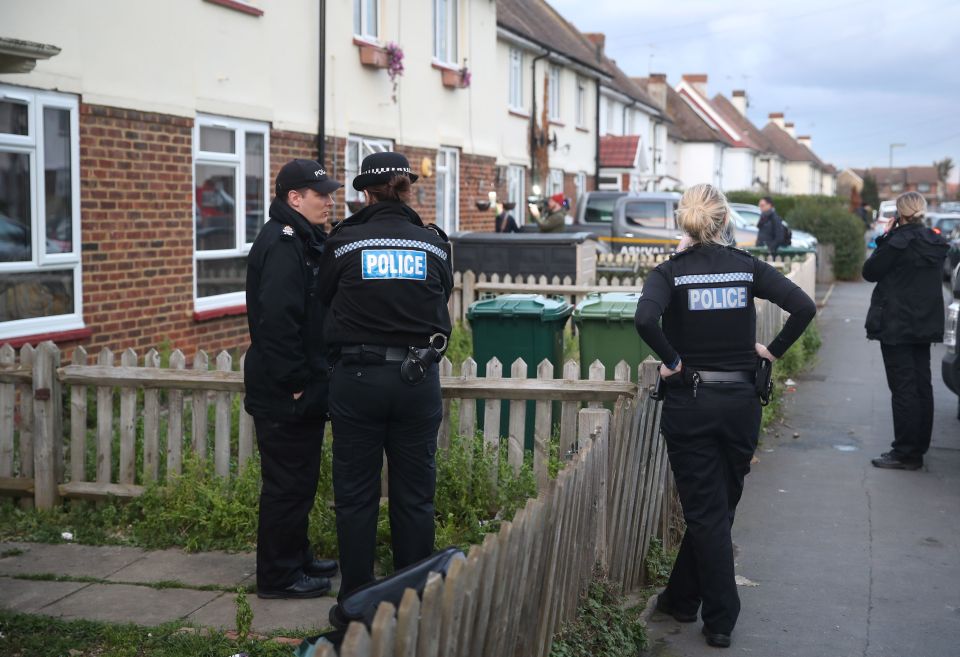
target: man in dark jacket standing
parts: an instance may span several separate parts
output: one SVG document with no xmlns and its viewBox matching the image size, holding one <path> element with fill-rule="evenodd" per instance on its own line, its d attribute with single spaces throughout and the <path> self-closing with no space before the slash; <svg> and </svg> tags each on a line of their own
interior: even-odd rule
<svg viewBox="0 0 960 657">
<path fill-rule="evenodd" d="M 783 244 L 785 231 L 782 219 L 777 214 L 771 198 L 767 196 L 760 199 L 758 205 L 761 211 L 761 215 L 757 225 L 758 230 L 756 246 L 767 246 L 770 255 L 776 256 L 779 247 Z"/>
<path fill-rule="evenodd" d="M 329 578 L 337 573 L 336 561 L 314 559 L 307 537 L 308 516 L 316 495 L 327 406 L 327 367 L 323 333 L 324 310 L 317 297 L 319 265 L 325 239 L 322 227 L 327 221 L 334 203 L 332 194 L 343 185 L 329 178 L 319 162 L 298 159 L 287 163 L 278 173 L 269 220 L 262 228 L 249 252 L 246 285 L 246 301 L 251 345 L 244 364 L 245 408 L 254 418 L 263 480 L 260 498 L 257 549 L 257 593 L 260 598 L 307 598 L 321 596 L 331 589 Z"/>
<path fill-rule="evenodd" d="M 924 225 L 925 199 L 917 192 L 908 192 L 897 198 L 897 214 L 894 221 L 888 222 L 887 232 L 876 240 L 877 248 L 863 266 L 863 279 L 876 283 L 865 323 L 868 339 L 879 340 L 892 400 L 894 439 L 891 450 L 872 460 L 873 465 L 880 468 L 915 470 L 920 468 L 931 441 L 934 410 L 930 366 L 930 343 L 943 341 L 944 311 L 942 291 L 942 272 L 948 246 L 943 238 Z"/>
</svg>

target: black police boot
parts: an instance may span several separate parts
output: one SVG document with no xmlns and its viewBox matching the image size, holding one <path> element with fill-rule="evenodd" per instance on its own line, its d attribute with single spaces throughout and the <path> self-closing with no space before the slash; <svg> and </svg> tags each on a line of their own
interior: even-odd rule
<svg viewBox="0 0 960 657">
<path fill-rule="evenodd" d="M 716 633 L 712 632 L 704 625 L 702 629 L 702 633 L 706 638 L 707 644 L 713 647 L 724 648 L 730 647 L 731 643 L 731 639 L 729 634 Z"/>
<path fill-rule="evenodd" d="M 923 464 L 923 459 L 905 460 L 892 452 L 885 452 L 880 457 L 872 459 L 871 463 L 875 467 L 883 469 L 913 470 L 917 470 L 921 468 Z"/>
<path fill-rule="evenodd" d="M 684 613 L 674 609 L 669 603 L 662 593 L 657 598 L 655 606 L 655 610 L 660 613 L 670 616 L 679 623 L 690 623 L 697 621 L 697 613 Z"/>
<path fill-rule="evenodd" d="M 329 579 L 324 577 L 312 577 L 302 573 L 299 578 L 292 584 L 282 589 L 262 589 L 258 587 L 257 596 L 263 599 L 301 599 L 321 597 L 331 590 L 331 583 Z"/>
<path fill-rule="evenodd" d="M 331 578 L 337 575 L 338 571 L 338 564 L 336 560 L 322 559 L 315 559 L 305 565 L 303 569 L 305 574 L 311 577 L 319 577 Z"/>
</svg>

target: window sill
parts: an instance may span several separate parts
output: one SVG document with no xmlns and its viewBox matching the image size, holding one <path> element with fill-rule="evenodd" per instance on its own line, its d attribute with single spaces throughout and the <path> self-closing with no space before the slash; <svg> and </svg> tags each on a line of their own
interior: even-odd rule
<svg viewBox="0 0 960 657">
<path fill-rule="evenodd" d="M 37 345 L 46 341 L 51 341 L 58 343 L 77 341 L 83 340 L 89 338 L 92 334 L 92 329 L 84 327 L 77 329 L 35 334 L 23 336 L 0 339 L 0 344 L 8 344 L 17 349 L 26 344 Z"/>
<path fill-rule="evenodd" d="M 557 119 L 549 119 L 549 124 L 553 126 L 561 127 L 565 127 L 566 123 L 561 121 Z"/>
<path fill-rule="evenodd" d="M 577 125 L 576 130 L 583 133 L 589 133 L 590 131 L 587 127 L 578 126 Z"/>
<path fill-rule="evenodd" d="M 375 68 L 389 68 L 389 58 L 386 49 L 381 45 L 363 40 L 354 37 L 354 43 L 358 48 L 360 63 L 364 66 Z"/>
<path fill-rule="evenodd" d="M 260 9 L 239 0 L 204 0 L 207 2 L 234 10 L 257 17 L 264 15 L 264 11 Z"/>
<path fill-rule="evenodd" d="M 431 67 L 438 70 L 443 71 L 451 71 L 459 73 L 459 68 L 455 64 L 451 64 L 443 63 L 438 60 L 433 60 L 431 63 Z"/>
<path fill-rule="evenodd" d="M 228 306 L 220 308 L 198 311 L 194 311 L 192 319 L 196 322 L 202 322 L 231 316 L 246 315 L 246 304 L 240 304 L 238 305 Z"/>
<path fill-rule="evenodd" d="M 521 118 L 528 119 L 530 118 L 530 114 L 528 112 L 512 108 L 508 108 L 509 115 Z"/>
</svg>

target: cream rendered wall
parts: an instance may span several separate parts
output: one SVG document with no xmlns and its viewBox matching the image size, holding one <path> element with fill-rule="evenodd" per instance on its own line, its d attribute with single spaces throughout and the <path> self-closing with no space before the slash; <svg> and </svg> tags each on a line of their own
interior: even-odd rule
<svg viewBox="0 0 960 657">
<path fill-rule="evenodd" d="M 79 94 L 84 102 L 191 117 L 200 112 L 273 122 L 275 128 L 315 133 L 318 113 L 317 50 L 318 3 L 308 0 L 286 0 L 281 3 L 256 2 L 265 12 L 260 18 L 199 0 L 167 0 L 162 3 L 131 2 L 127 0 L 98 0 L 94 2 L 67 2 L 52 0 L 3 0 L 3 36 L 57 45 L 63 51 L 49 60 L 41 60 L 31 73 L 0 76 L 7 83 Z"/>
<path fill-rule="evenodd" d="M 769 193 L 774 194 L 784 193 L 785 187 L 785 182 L 780 178 L 784 177 L 783 170 L 783 160 L 777 156 L 769 156 L 765 157 L 757 156 L 754 163 L 756 174 L 764 184 L 768 186 Z"/>
<path fill-rule="evenodd" d="M 681 158 L 680 177 L 684 188 L 701 183 L 708 183 L 719 186 L 721 181 L 718 174 L 722 166 L 721 146 L 712 142 L 685 142 L 681 144 Z"/>
<path fill-rule="evenodd" d="M 542 109 L 544 84 L 544 77 L 552 64 L 560 64 L 560 115 L 558 123 L 551 121 L 549 128 L 549 136 L 557 135 L 557 149 L 549 148 L 549 168 L 560 169 L 569 174 L 583 171 L 591 177 L 596 170 L 596 98 L 597 88 L 596 79 L 581 73 L 585 83 L 586 99 L 586 126 L 576 127 L 575 112 L 577 71 L 567 66 L 563 62 L 547 58 L 537 63 L 537 112 L 538 118 Z"/>
<path fill-rule="evenodd" d="M 662 155 L 663 161 L 658 165 L 657 169 L 658 175 L 664 175 L 668 176 L 673 180 L 665 180 L 659 185 L 659 189 L 671 189 L 676 184 L 684 186 L 682 177 L 683 169 L 683 142 L 669 137 L 666 140 L 666 147 Z M 665 126 L 662 134 L 666 134 Z M 674 183 L 674 180 L 679 181 L 679 183 Z M 665 143 L 661 141 L 657 144 Z"/>
<path fill-rule="evenodd" d="M 472 75 L 471 87 L 464 89 L 446 89 L 441 82 L 441 71 L 433 66 L 432 2 L 428 0 L 408 0 L 402 4 L 385 0 L 380 1 L 379 43 L 396 42 L 403 50 L 405 72 L 398 80 L 397 101 L 392 101 L 393 86 L 385 69 L 368 68 L 360 64 L 358 47 L 353 43 L 352 22 L 353 0 L 332 0 L 328 2 L 327 131 L 329 135 L 343 137 L 352 134 L 389 138 L 407 146 L 430 148 L 441 146 L 459 147 L 468 153 L 490 156 L 498 156 L 500 120 L 491 109 L 490 99 L 505 93 L 503 78 L 506 68 L 499 65 L 496 32 L 495 4 L 485 0 L 459 0 L 458 66 L 467 65 Z"/>
<path fill-rule="evenodd" d="M 796 195 L 810 195 L 814 187 L 814 180 L 812 166 L 806 162 L 786 162 L 783 168 L 786 181 L 783 192 Z"/>
<path fill-rule="evenodd" d="M 724 191 L 749 190 L 753 188 L 754 172 L 754 151 L 749 149 L 729 148 L 723 151 L 723 177 L 722 181 Z"/>
<path fill-rule="evenodd" d="M 498 39 L 496 46 L 496 68 L 497 85 L 491 102 L 486 105 L 486 112 L 497 122 L 498 152 L 498 164 L 504 165 L 509 164 L 530 168 L 529 129 L 529 114 L 531 106 L 531 94 L 530 73 L 532 59 L 539 54 Z M 511 113 L 509 107 L 509 53 L 512 48 L 517 48 L 523 53 L 521 86 L 524 110 L 528 116 L 521 116 Z M 538 71 L 542 67 L 544 59 L 537 62 Z"/>
<path fill-rule="evenodd" d="M 837 176 L 834 174 L 824 173 L 822 177 L 821 191 L 819 192 L 823 195 L 833 196 L 837 194 Z"/>
</svg>

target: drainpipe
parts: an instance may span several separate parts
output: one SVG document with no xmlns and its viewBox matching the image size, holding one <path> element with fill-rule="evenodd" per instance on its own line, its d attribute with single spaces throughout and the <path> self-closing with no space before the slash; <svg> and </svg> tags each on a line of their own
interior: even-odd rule
<svg viewBox="0 0 960 657">
<path fill-rule="evenodd" d="M 600 178 L 600 110 L 601 88 L 601 81 L 599 77 L 596 80 L 595 116 L 595 174 L 594 189 L 599 190 Z"/>
<path fill-rule="evenodd" d="M 652 175 L 653 189 L 650 191 L 657 191 L 658 184 L 657 177 L 658 142 L 658 127 L 664 123 L 659 119 L 654 119 L 653 140 L 652 139 L 653 145 L 651 159 L 652 157 Z"/>
<path fill-rule="evenodd" d="M 326 24 L 325 17 L 326 0 L 319 0 L 319 16 L 318 27 L 319 47 L 318 51 L 319 65 L 318 75 L 319 91 L 318 127 L 316 141 L 317 158 L 321 165 L 326 166 L 325 159 L 325 56 L 326 52 L 325 43 L 325 28 Z"/>
<path fill-rule="evenodd" d="M 531 63 L 531 69 L 532 107 L 530 121 L 530 138 L 531 180 L 531 186 L 537 184 L 536 173 L 536 133 L 537 99 L 536 66 L 538 61 L 549 56 L 550 52 L 548 49 L 542 54 L 535 57 Z"/>
</svg>

